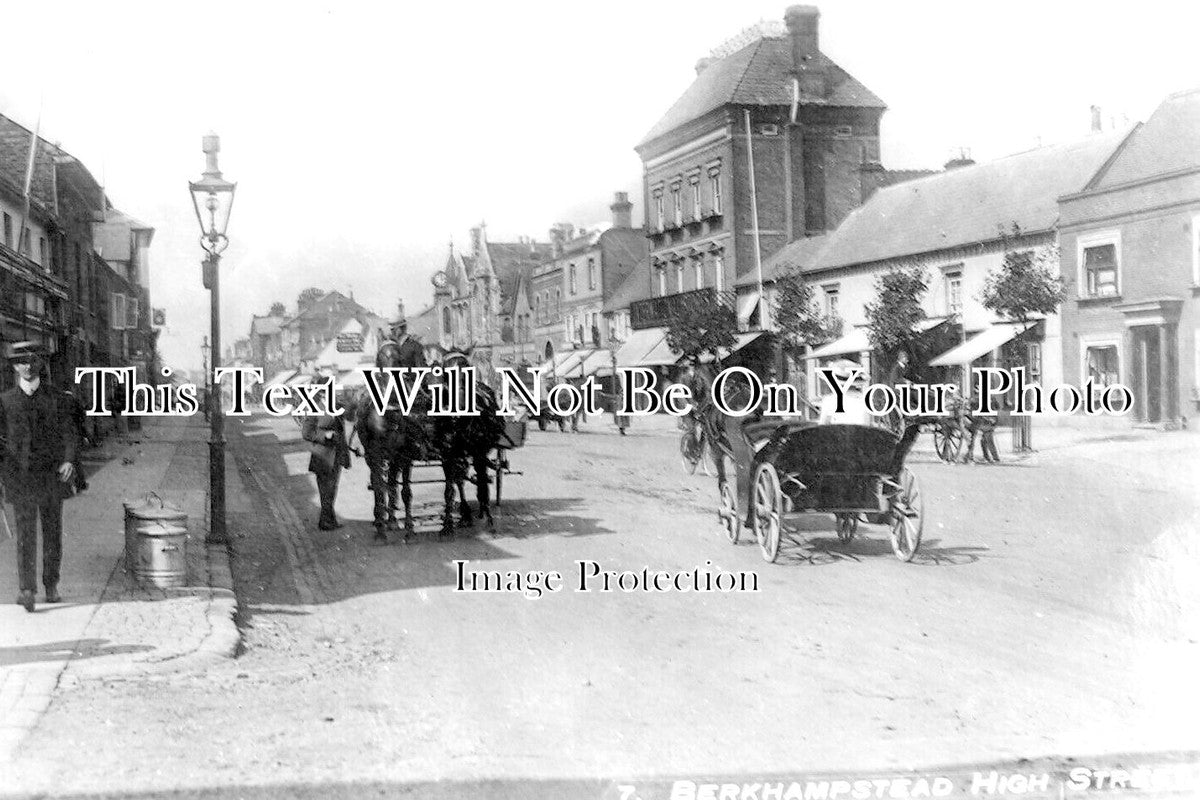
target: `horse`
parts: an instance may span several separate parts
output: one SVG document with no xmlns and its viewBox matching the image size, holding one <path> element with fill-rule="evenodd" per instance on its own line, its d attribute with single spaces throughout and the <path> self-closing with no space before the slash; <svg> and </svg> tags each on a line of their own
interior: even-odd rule
<svg viewBox="0 0 1200 800">
<path fill-rule="evenodd" d="M 494 530 L 494 520 L 490 508 L 490 453 L 505 437 L 503 420 L 498 413 L 498 404 L 494 391 L 484 383 L 476 383 L 475 397 L 479 415 L 436 416 L 432 427 L 445 481 L 443 523 L 439 538 L 451 538 L 454 533 L 453 505 L 456 489 L 460 500 L 461 527 L 471 527 L 474 523 L 474 517 L 465 496 L 465 483 L 470 470 L 474 470 L 479 517 L 484 518 L 488 530 Z M 454 350 L 443 358 L 442 370 L 457 370 L 469 364 L 469 351 Z"/>
<path fill-rule="evenodd" d="M 376 542 L 387 542 L 386 531 L 400 529 L 396 520 L 397 490 L 404 507 L 404 540 L 408 541 L 415 529 L 412 512 L 412 464 L 426 455 L 428 438 L 424 422 L 427 417 L 429 402 L 427 391 L 419 393 L 409 413 L 404 415 L 399 408 L 387 408 L 381 415 L 364 387 L 348 404 L 347 411 L 354 423 L 354 431 L 363 446 L 363 454 L 370 472 L 370 488 L 374 496 L 373 520 Z M 393 343 L 388 343 L 380 348 L 376 361 L 377 368 L 399 367 L 399 348 Z"/>
</svg>

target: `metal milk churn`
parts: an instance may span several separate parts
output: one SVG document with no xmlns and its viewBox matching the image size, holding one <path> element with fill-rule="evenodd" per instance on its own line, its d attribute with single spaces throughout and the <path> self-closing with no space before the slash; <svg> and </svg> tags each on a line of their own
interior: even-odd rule
<svg viewBox="0 0 1200 800">
<path fill-rule="evenodd" d="M 140 582 L 160 587 L 183 586 L 186 582 L 187 513 L 166 503 L 156 494 L 150 493 L 141 501 L 125 501 L 126 569 L 132 571 Z"/>
</svg>

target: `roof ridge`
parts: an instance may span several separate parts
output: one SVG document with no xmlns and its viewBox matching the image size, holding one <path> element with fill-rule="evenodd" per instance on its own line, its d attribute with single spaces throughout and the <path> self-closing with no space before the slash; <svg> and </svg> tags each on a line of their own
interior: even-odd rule
<svg viewBox="0 0 1200 800">
<path fill-rule="evenodd" d="M 738 78 L 731 93 L 731 99 L 738 97 L 743 83 L 750 68 L 754 61 L 754 59 L 766 38 L 761 36 L 750 45 L 756 48 L 754 53 L 747 59 L 742 71 Z M 736 51 L 741 53 L 741 50 Z"/>
</svg>

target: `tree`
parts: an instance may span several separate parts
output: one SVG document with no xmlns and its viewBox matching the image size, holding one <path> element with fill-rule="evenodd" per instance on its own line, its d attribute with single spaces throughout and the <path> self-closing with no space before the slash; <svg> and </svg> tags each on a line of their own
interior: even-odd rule
<svg viewBox="0 0 1200 800">
<path fill-rule="evenodd" d="M 1005 253 L 1001 266 L 988 274 L 980 299 L 983 305 L 1005 320 L 1028 325 L 1034 317 L 1054 314 L 1066 296 L 1065 283 L 1056 273 L 1060 252 L 1056 243 L 1035 248 L 1021 247 L 1017 244 L 1022 232 L 1014 221 L 1009 234 L 1000 229 L 1000 237 Z M 1015 423 L 1014 449 L 1021 451 L 1032 450 L 1032 421 L 1030 417 L 1019 417 Z M 1018 348 L 1020 366 L 1028 368 L 1028 349 Z"/>
<path fill-rule="evenodd" d="M 277 301 L 270 306 L 269 315 L 278 317 L 287 316 L 286 307 L 284 303 Z"/>
<path fill-rule="evenodd" d="M 920 301 L 928 287 L 928 274 L 919 265 L 895 270 L 878 276 L 875 281 L 876 301 L 866 304 L 865 309 L 868 325 L 868 337 L 876 353 L 894 358 L 901 350 L 908 352 L 911 358 L 917 336 L 916 326 L 926 315 Z"/>
<path fill-rule="evenodd" d="M 841 319 L 821 315 L 812 287 L 797 266 L 790 266 L 776 279 L 773 306 L 773 316 L 783 347 L 789 355 L 798 356 L 806 346 L 815 345 L 837 337 L 841 332 Z"/>
<path fill-rule="evenodd" d="M 1017 249 L 1015 242 L 1021 234 L 1019 226 L 1013 222 L 1011 234 L 1001 233 L 1001 240 L 1006 250 L 1001 266 L 988 274 L 980 299 L 983 305 L 1003 319 L 1013 322 L 1030 323 L 1031 317 L 1053 315 L 1066 297 L 1065 282 L 1055 273 L 1059 257 L 1059 247 L 1053 244 L 1032 249 L 1028 248 Z"/>
<path fill-rule="evenodd" d="M 310 307 L 318 300 L 326 294 L 324 291 L 317 287 L 308 287 L 301 292 L 297 299 L 297 305 L 300 311 L 303 311 Z"/>
<path fill-rule="evenodd" d="M 722 303 L 712 293 L 699 293 L 694 296 L 676 297 L 669 319 L 666 336 L 667 343 L 672 351 L 693 362 L 698 362 L 702 356 L 707 355 L 717 358 L 721 349 L 729 350 L 736 343 L 737 317 L 732 307 Z"/>
</svg>

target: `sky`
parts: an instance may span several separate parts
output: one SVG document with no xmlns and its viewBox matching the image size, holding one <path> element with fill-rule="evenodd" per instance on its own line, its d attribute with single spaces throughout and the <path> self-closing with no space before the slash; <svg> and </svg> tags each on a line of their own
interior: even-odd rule
<svg viewBox="0 0 1200 800">
<path fill-rule="evenodd" d="M 400 299 L 410 315 L 432 300 L 431 274 L 443 266 L 450 241 L 465 247 L 471 227 L 484 220 L 493 242 L 533 236 L 543 241 L 555 221 L 587 225 L 607 220 L 613 191 L 629 191 L 641 219 L 641 165 L 633 147 L 692 81 L 696 60 L 759 19 L 782 19 L 786 1 L 614 0 L 604 3 L 544 2 L 208 2 L 195 4 L 109 0 L 103 3 L 21 3 L 5 8 L 6 43 L 0 54 L 0 112 L 56 141 L 90 168 L 117 207 L 156 228 L 151 254 L 151 302 L 168 316 L 159 346 L 165 363 L 181 370 L 198 368 L 210 300 L 200 281 L 198 230 L 187 187 L 205 168 L 200 138 L 210 130 L 221 135 L 220 167 L 238 186 L 222 267 L 222 335 L 224 345 L 248 334 L 251 316 L 279 300 L 292 308 L 305 286 L 342 290 L 384 317 L 394 316 Z M 888 168 L 938 168 L 963 147 L 979 162 L 1088 134 L 1091 105 L 1100 105 L 1106 126 L 1144 120 L 1168 93 L 1200 85 L 1195 36 L 1200 27 L 1200 2 L 984 2 L 825 0 L 821 3 L 821 50 L 887 102 L 882 131 L 882 160 Z"/>
</svg>

